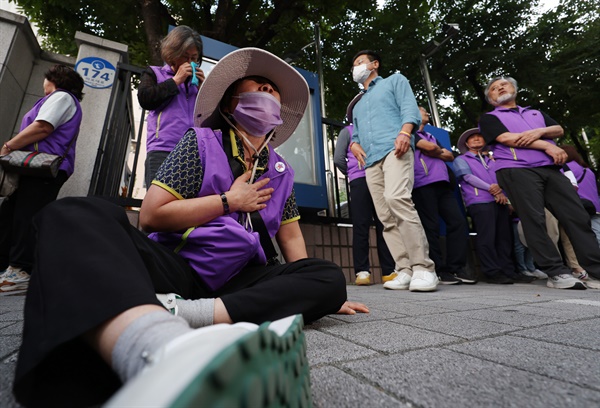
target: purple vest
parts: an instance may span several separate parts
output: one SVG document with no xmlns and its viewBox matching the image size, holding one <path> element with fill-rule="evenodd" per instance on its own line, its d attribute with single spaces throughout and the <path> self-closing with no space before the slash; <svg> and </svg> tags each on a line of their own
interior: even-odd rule
<svg viewBox="0 0 600 408">
<path fill-rule="evenodd" d="M 347 161 L 347 173 L 348 181 L 352 181 L 359 178 L 365 177 L 365 169 L 359 169 L 358 161 L 350 149 L 351 141 L 351 137 L 348 145 L 347 154 L 348 163 Z M 353 125 L 351 124 L 345 128 L 349 131 L 350 137 L 353 132 Z"/>
<path fill-rule="evenodd" d="M 267 260 L 260 243 L 260 238 L 258 232 L 249 232 L 238 221 L 240 213 L 234 212 L 228 215 L 222 215 L 207 223 L 183 232 L 165 233 L 161 232 L 150 234 L 150 238 L 172 249 L 181 255 L 200 276 L 209 288 L 216 290 L 220 288 L 247 265 L 265 265 Z M 194 128 L 197 135 L 200 158 L 203 165 L 203 182 L 197 197 L 208 196 L 228 191 L 235 180 L 228 163 L 228 159 L 223 149 L 221 132 L 205 128 Z M 270 236 L 274 237 L 280 227 L 286 201 L 292 192 L 294 173 L 290 166 L 269 146 L 268 168 L 259 179 L 271 178 L 267 186 L 275 189 L 267 204 L 267 208 L 259 211 Z"/>
<path fill-rule="evenodd" d="M 511 147 L 496 142 L 493 146 L 493 153 L 497 163 L 496 170 L 507 168 L 527 168 L 554 165 L 553 159 L 544 152 L 539 150 L 525 148 Z M 523 108 L 519 106 L 517 111 L 505 108 L 497 107 L 491 112 L 486 113 L 497 117 L 507 129 L 510 133 L 518 133 L 533 129 L 546 127 L 545 121 L 543 115 L 537 110 L 531 109 L 528 107 Z M 552 139 L 543 139 L 549 143 L 556 144 Z"/>
<path fill-rule="evenodd" d="M 598 194 L 597 186 L 594 173 L 590 170 L 584 168 L 575 161 L 567 162 L 568 167 L 570 168 L 578 182 L 578 188 L 577 192 L 579 196 L 592 202 L 596 208 L 596 212 L 600 212 L 600 201 Z M 585 170 L 585 175 L 581 180 L 581 178 Z"/>
<path fill-rule="evenodd" d="M 65 171 L 69 177 L 74 171 L 76 141 L 73 142 L 69 148 L 69 144 L 73 138 L 77 138 L 82 118 L 82 110 L 79 102 L 76 97 L 67 91 L 58 88 L 55 92 L 67 92 L 73 99 L 76 106 L 76 112 L 70 120 L 54 129 L 47 137 L 37 142 L 24 147 L 22 150 L 37 151 L 63 156 L 68 148 L 69 150 L 59 169 Z M 45 102 L 54 92 L 38 101 L 28 113 L 23 117 L 20 131 L 23 131 L 29 125 L 34 122 L 42 106 Z"/>
<path fill-rule="evenodd" d="M 484 155 L 484 160 L 488 168 L 486 169 L 478 157 L 472 153 L 468 152 L 461 155 L 456 159 L 465 161 L 471 170 L 472 174 L 489 184 L 497 184 L 497 181 L 495 173 L 496 163 L 488 157 Z M 494 202 L 495 200 L 494 196 L 487 191 L 474 187 L 463 180 L 460 184 L 461 192 L 466 206 L 483 203 Z"/>
<path fill-rule="evenodd" d="M 430 157 L 425 155 L 417 148 L 415 149 L 414 168 L 414 184 L 413 188 L 421 187 L 439 181 L 449 181 L 448 169 L 444 161 L 440 159 Z M 417 131 L 417 133 L 422 139 L 432 143 L 437 144 L 437 142 L 434 136 L 424 131 Z"/>
<path fill-rule="evenodd" d="M 183 136 L 190 127 L 193 127 L 193 115 L 198 89 L 196 86 L 188 85 L 187 91 L 185 82 L 178 86 L 180 92 L 175 96 L 164 106 L 149 112 L 147 118 L 147 151 L 172 151 L 176 144 Z M 157 83 L 161 83 L 169 79 L 174 77 L 175 74 L 167 64 L 162 67 L 150 66 L 157 78 Z"/>
</svg>

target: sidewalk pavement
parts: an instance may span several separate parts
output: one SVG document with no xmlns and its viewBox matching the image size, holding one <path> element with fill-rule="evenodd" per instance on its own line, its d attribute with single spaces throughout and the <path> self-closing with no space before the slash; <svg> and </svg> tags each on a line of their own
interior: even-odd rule
<svg viewBox="0 0 600 408">
<path fill-rule="evenodd" d="M 546 288 L 544 280 L 530 284 L 494 285 L 489 284 L 440 286 L 438 291 L 430 293 L 416 293 L 384 290 L 380 284 L 367 287 L 348 286 L 349 299 L 365 303 L 372 309 L 370 314 L 351 316 L 332 315 L 305 327 L 311 373 L 313 403 L 315 407 L 507 407 L 585 407 L 600 406 L 600 290 L 571 291 Z M 0 296 L 0 407 L 17 407 L 10 391 L 21 333 L 24 296 Z"/>
</svg>

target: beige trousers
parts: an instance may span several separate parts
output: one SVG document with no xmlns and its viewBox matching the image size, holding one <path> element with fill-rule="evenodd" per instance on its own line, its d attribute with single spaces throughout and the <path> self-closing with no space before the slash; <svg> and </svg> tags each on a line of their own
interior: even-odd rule
<svg viewBox="0 0 600 408">
<path fill-rule="evenodd" d="M 414 153 L 410 150 L 400 158 L 396 158 L 393 150 L 385 158 L 366 169 L 366 179 L 378 217 L 384 226 L 383 236 L 395 261 L 397 271 L 403 271 L 411 275 L 413 270 L 435 271 L 435 264 L 429 257 L 429 248 L 421 222 L 412 200 L 412 191 L 414 180 Z"/>
</svg>

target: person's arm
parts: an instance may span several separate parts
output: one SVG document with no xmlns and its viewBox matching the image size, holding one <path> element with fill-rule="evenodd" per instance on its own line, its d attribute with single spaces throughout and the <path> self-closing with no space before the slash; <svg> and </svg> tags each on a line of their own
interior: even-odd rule
<svg viewBox="0 0 600 408">
<path fill-rule="evenodd" d="M 411 135 L 414 129 L 418 128 L 421 123 L 421 115 L 413 92 L 407 79 L 402 75 L 398 74 L 394 74 L 393 79 L 395 82 L 394 93 L 397 104 L 400 110 L 400 120 L 402 125 L 396 136 L 395 145 L 395 155 L 399 158 L 410 149 Z"/>
<path fill-rule="evenodd" d="M 366 153 L 360 144 L 358 129 L 359 129 L 357 117 L 354 117 L 353 129 L 351 147 L 350 145 L 351 152 L 357 160 L 359 164 L 359 168 L 364 168 L 366 163 L 365 158 L 366 160 Z"/>
<path fill-rule="evenodd" d="M 38 141 L 42 140 L 48 136 L 53 132 L 54 128 L 52 125 L 44 121 L 34 121 L 13 138 L 4 144 L 0 151 L 0 155 L 4 156 L 14 150 L 18 150 Z"/>
<path fill-rule="evenodd" d="M 304 239 L 298 221 L 293 221 L 281 225 L 276 235 L 276 237 L 279 247 L 286 262 L 293 262 L 302 259 L 307 258 L 308 256 Z"/>
<path fill-rule="evenodd" d="M 351 135 L 347 128 L 343 128 L 340 132 L 338 136 L 334 152 L 334 156 L 333 160 L 336 167 L 345 175 L 347 175 L 347 153 L 348 147 L 350 140 Z"/>
<path fill-rule="evenodd" d="M 425 140 L 417 136 L 415 138 L 415 147 L 422 151 L 424 155 L 431 157 L 440 159 L 446 162 L 451 162 L 454 160 L 454 156 L 452 152 L 440 146 L 436 143 Z"/>
<path fill-rule="evenodd" d="M 157 79 L 155 74 L 151 68 L 147 68 L 142 75 L 140 85 L 138 89 L 138 100 L 141 107 L 147 110 L 155 110 L 167 103 L 175 96 L 179 93 L 179 89 L 174 80 L 170 78 L 163 82 L 157 84 Z"/>
</svg>

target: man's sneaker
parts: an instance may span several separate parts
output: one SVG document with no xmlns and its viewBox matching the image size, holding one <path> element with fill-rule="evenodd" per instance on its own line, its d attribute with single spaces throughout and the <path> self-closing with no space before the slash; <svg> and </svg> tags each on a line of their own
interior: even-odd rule
<svg viewBox="0 0 600 408">
<path fill-rule="evenodd" d="M 580 271 L 573 271 L 572 274 L 575 278 L 583 281 L 588 280 L 589 276 L 587 272 L 588 271 L 582 270 Z"/>
<path fill-rule="evenodd" d="M 6 271 L 11 270 L 11 272 L 4 280 L 0 285 L 0 290 L 5 292 L 8 291 L 22 290 L 27 289 L 29 283 L 30 277 L 28 273 L 23 270 L 19 268 L 13 268 L 9 267 Z"/>
<path fill-rule="evenodd" d="M 462 270 L 455 274 L 456 278 L 460 280 L 464 284 L 475 284 L 477 283 L 477 279 L 473 276 L 473 274 L 468 272 L 464 269 L 462 269 Z"/>
<path fill-rule="evenodd" d="M 22 271 L 21 269 L 17 267 L 9 266 L 0 276 L 0 286 L 11 285 L 15 283 L 13 279 L 17 279 L 17 273 Z"/>
<path fill-rule="evenodd" d="M 388 275 L 384 275 L 382 276 L 382 280 L 384 283 L 393 280 L 399 273 L 396 271 L 395 271 Z"/>
<path fill-rule="evenodd" d="M 585 284 L 571 275 L 569 274 L 563 274 L 555 276 L 549 276 L 547 282 L 547 286 L 551 288 L 562 289 L 586 289 Z"/>
<path fill-rule="evenodd" d="M 542 271 L 538 269 L 533 269 L 535 270 L 530 273 L 534 274 L 532 275 L 538 279 L 543 280 L 548 278 L 548 275 Z"/>
<path fill-rule="evenodd" d="M 370 274 L 368 271 L 361 271 L 356 274 L 355 285 L 362 286 L 364 286 L 371 285 Z"/>
<path fill-rule="evenodd" d="M 384 283 L 383 286 L 385 289 L 398 290 L 405 290 L 409 289 L 412 277 L 403 271 L 397 273 L 396 277 L 389 281 Z"/>
<path fill-rule="evenodd" d="M 413 275 L 410 283 L 409 290 L 412 291 L 418 291 L 422 292 L 435 291 L 439 282 L 436 272 L 425 271 L 421 270 L 413 271 Z"/>
<path fill-rule="evenodd" d="M 183 299 L 181 296 L 174 293 L 167 294 L 156 294 L 157 298 L 170 313 L 177 316 L 178 312 L 177 299 Z"/>
<path fill-rule="evenodd" d="M 516 283 L 530 283 L 536 280 L 536 276 L 527 276 L 523 274 L 517 273 L 515 273 L 512 275 L 508 277 L 513 280 Z"/>
<path fill-rule="evenodd" d="M 439 283 L 441 284 L 448 285 L 458 284 L 462 283 L 462 281 L 453 275 L 449 273 L 445 272 L 438 272 L 437 274 L 439 279 Z"/>
<path fill-rule="evenodd" d="M 232 325 L 221 324 L 198 329 L 174 339 L 155 354 L 144 358 L 149 363 L 141 373 L 123 386 L 107 403 L 106 407 L 141 406 L 204 407 L 225 407 L 242 406 L 255 407 L 288 406 L 311 407 L 310 375 L 306 351 L 305 335 L 302 330 L 302 315 L 295 315 L 270 323 L 264 323 L 260 327 L 249 323 L 239 323 Z"/>
</svg>

